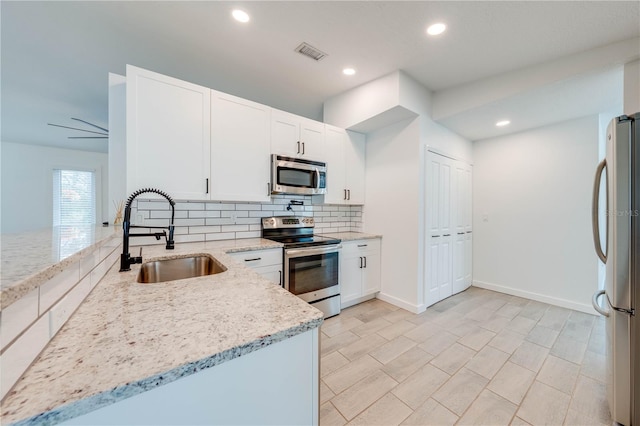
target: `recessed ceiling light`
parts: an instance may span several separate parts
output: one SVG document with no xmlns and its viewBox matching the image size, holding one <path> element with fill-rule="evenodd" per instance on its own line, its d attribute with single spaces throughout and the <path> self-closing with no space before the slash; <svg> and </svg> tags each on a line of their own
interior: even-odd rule
<svg viewBox="0 0 640 426">
<path fill-rule="evenodd" d="M 343 70 L 343 74 L 350 76 L 355 74 L 356 72 L 357 71 L 353 68 L 344 68 Z"/>
<path fill-rule="evenodd" d="M 446 30 L 446 25 L 443 23 L 437 23 L 433 24 L 427 28 L 427 32 L 428 34 L 433 36 L 441 34 Z"/>
<path fill-rule="evenodd" d="M 232 16 L 238 21 L 244 23 L 248 22 L 250 19 L 249 15 L 245 12 L 244 11 L 239 9 L 236 9 L 232 11 Z"/>
<path fill-rule="evenodd" d="M 501 127 L 507 126 L 511 122 L 508 120 L 502 120 L 497 122 L 496 121 L 496 126 Z"/>
</svg>

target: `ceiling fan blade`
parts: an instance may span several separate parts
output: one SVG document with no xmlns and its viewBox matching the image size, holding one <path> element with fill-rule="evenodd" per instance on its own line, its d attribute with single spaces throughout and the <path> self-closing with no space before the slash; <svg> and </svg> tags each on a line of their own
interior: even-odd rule
<svg viewBox="0 0 640 426">
<path fill-rule="evenodd" d="M 49 123 L 47 123 L 48 125 L 58 127 L 70 129 L 75 130 L 92 133 L 101 135 L 106 136 L 108 136 L 108 134 L 101 132 L 92 131 L 84 129 L 71 127 L 67 126 Z"/>
<path fill-rule="evenodd" d="M 108 136 L 81 136 L 73 137 L 71 136 L 67 138 L 70 139 L 108 139 Z"/>
<path fill-rule="evenodd" d="M 74 120 L 79 121 L 86 124 L 101 130 L 108 133 L 109 131 L 108 129 L 101 127 L 86 121 L 81 119 L 71 117 L 73 118 L 70 119 Z"/>
</svg>

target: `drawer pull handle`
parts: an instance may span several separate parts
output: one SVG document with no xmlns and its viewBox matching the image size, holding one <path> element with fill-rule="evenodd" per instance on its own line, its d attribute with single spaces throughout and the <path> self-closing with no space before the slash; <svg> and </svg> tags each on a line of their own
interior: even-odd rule
<svg viewBox="0 0 640 426">
<path fill-rule="evenodd" d="M 358 247 L 366 247 L 369 245 L 365 244 L 359 244 Z"/>
<path fill-rule="evenodd" d="M 255 258 L 245 259 L 245 262 L 247 262 L 261 260 L 261 257 L 259 257 Z"/>
</svg>

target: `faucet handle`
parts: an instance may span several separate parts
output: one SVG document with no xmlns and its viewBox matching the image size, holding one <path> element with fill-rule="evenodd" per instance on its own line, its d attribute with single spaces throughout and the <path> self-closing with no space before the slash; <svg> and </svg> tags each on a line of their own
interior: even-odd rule
<svg viewBox="0 0 640 426">
<path fill-rule="evenodd" d="M 141 245 L 139 252 L 139 256 L 141 259 L 142 255 L 142 247 Z"/>
</svg>

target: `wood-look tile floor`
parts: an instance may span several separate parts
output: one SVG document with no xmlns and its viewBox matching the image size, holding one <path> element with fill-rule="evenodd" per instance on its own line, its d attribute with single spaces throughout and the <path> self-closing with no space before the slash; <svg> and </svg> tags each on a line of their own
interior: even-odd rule
<svg viewBox="0 0 640 426">
<path fill-rule="evenodd" d="M 429 308 L 426 312 L 416 315 L 376 299 L 343 310 L 341 314 L 325 321 L 321 328 L 321 345 L 320 426 L 351 424 L 372 425 L 604 425 L 612 423 L 606 401 L 604 345 L 605 341 L 604 320 L 600 317 L 508 295 L 472 287 Z"/>
</svg>

